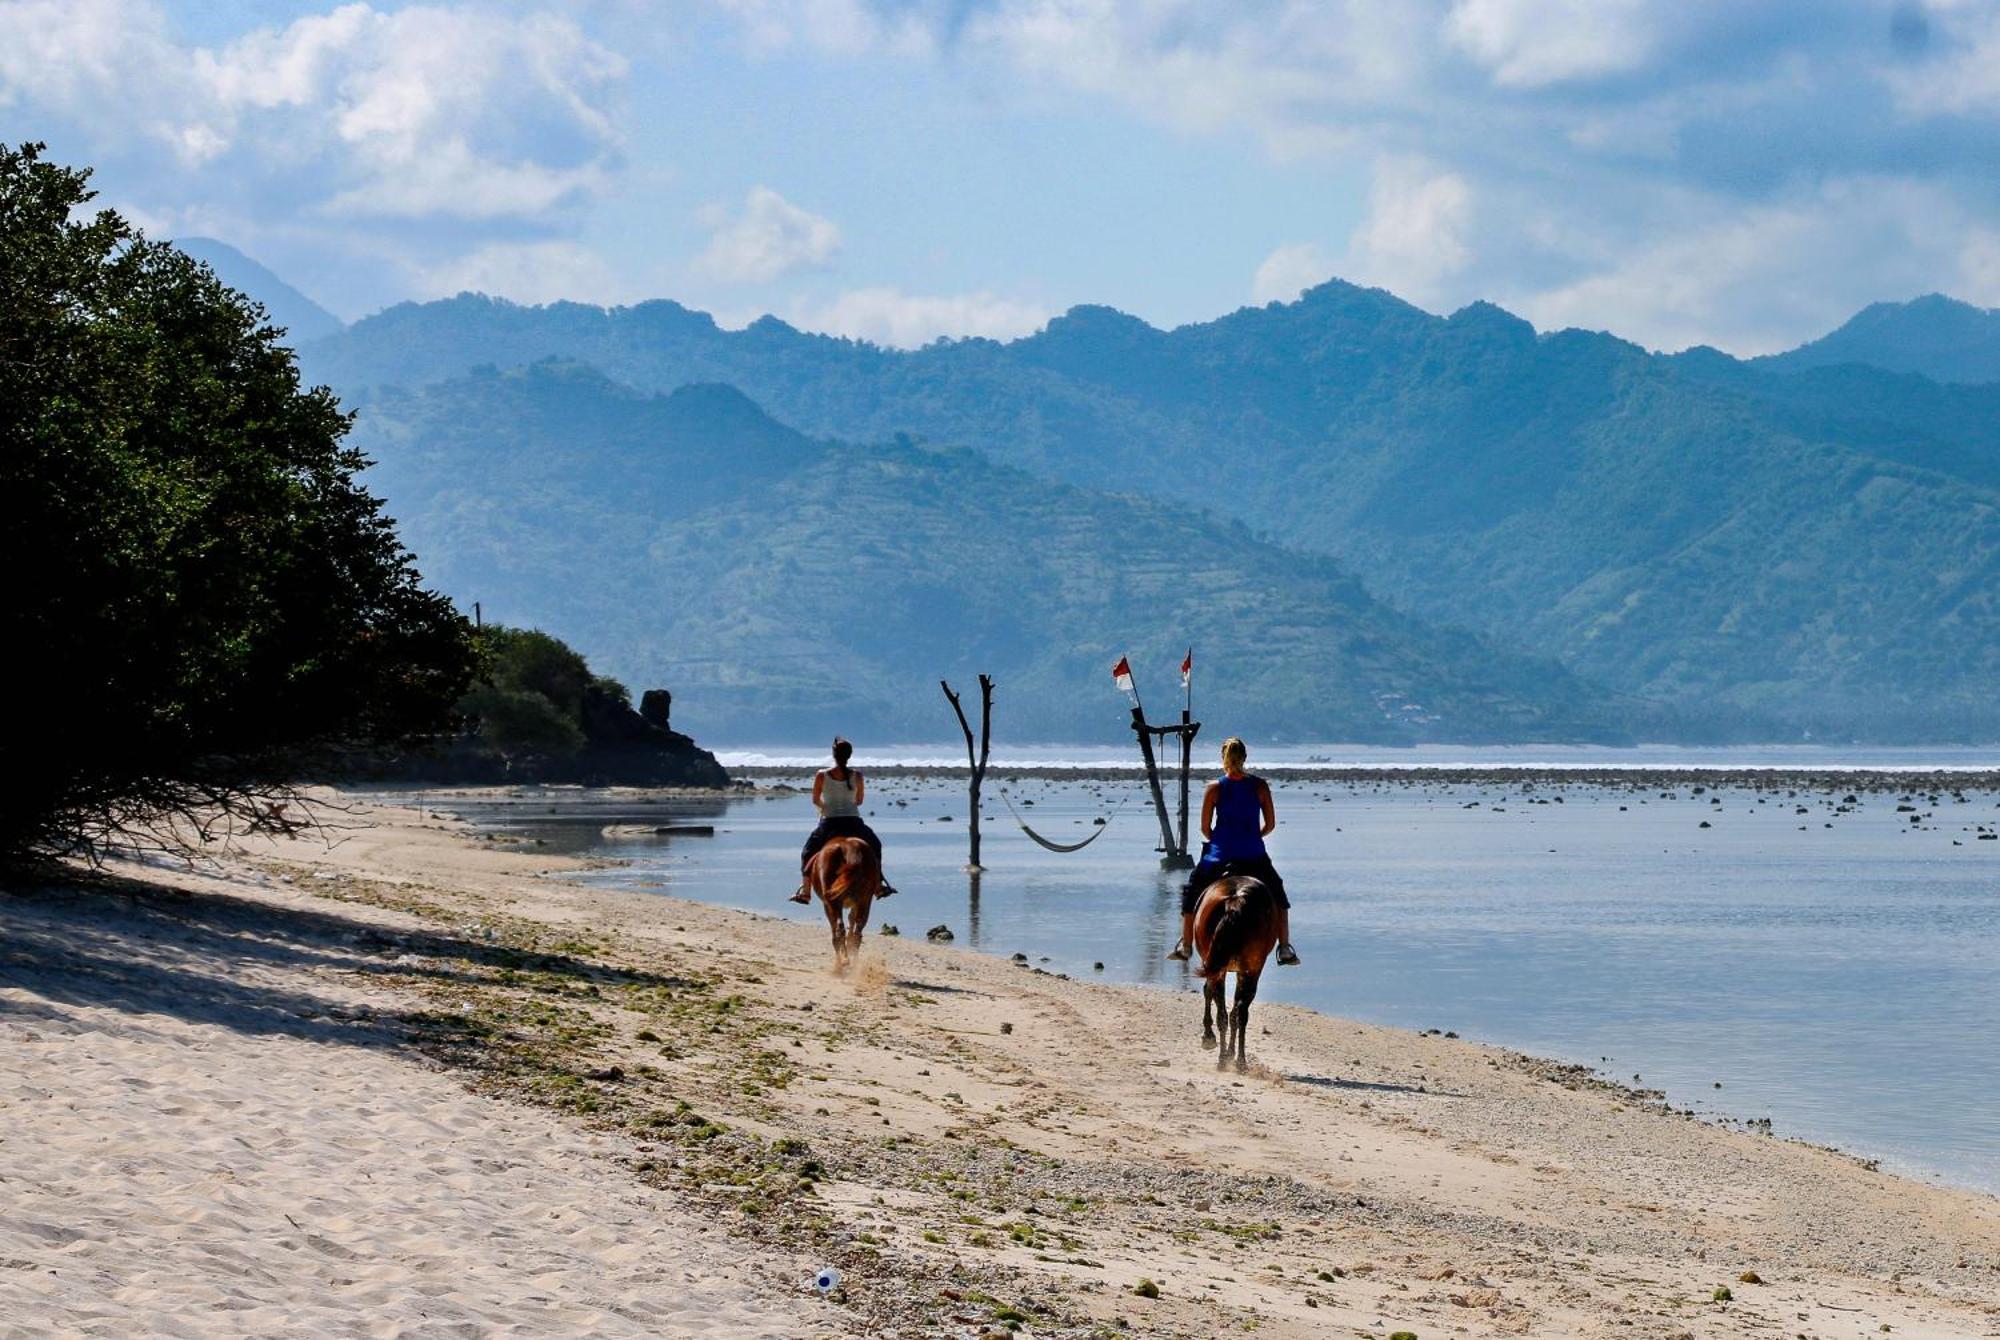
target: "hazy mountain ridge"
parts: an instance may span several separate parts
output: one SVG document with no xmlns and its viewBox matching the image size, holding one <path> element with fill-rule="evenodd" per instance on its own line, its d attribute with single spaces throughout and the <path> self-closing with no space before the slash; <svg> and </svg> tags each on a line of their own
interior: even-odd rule
<svg viewBox="0 0 2000 1340">
<path fill-rule="evenodd" d="M 1787 372 L 1840 364 L 1861 364 L 1892 371 L 1918 374 L 1939 382 L 2000 383 L 2000 309 L 1987 309 L 1934 293 L 1905 302 L 1872 303 L 1830 334 L 1788 351 L 1755 360 L 1759 365 Z"/>
<path fill-rule="evenodd" d="M 566 304 L 539 310 L 474 298 L 392 309 L 306 351 L 309 369 L 353 394 L 390 380 L 425 381 L 483 360 L 506 365 L 557 352 L 647 389 L 711 379 L 735 384 L 781 419 L 823 436 L 876 441 L 900 432 L 974 447 L 1038 475 L 1210 508 L 1257 534 L 1341 558 L 1377 594 L 1429 621 L 1474 628 L 1534 654 L 1558 656 L 1601 684 L 1668 702 L 1688 721 L 1764 719 L 1768 731 L 1888 739 L 2000 734 L 1988 688 L 2000 666 L 2000 618 L 1991 584 L 2000 550 L 2000 388 L 1953 386 L 1852 366 L 1785 374 L 1710 351 L 1663 357 L 1611 336 L 1573 330 L 1544 334 L 1488 303 L 1437 318 L 1382 292 L 1331 282 L 1300 298 L 1165 332 L 1105 308 L 1081 307 L 1010 345 L 970 339 L 906 353 L 800 332 L 770 318 L 734 333 L 672 302 L 609 311 Z"/>
<path fill-rule="evenodd" d="M 264 307 L 272 323 L 285 329 L 295 345 L 328 337 L 344 329 L 343 321 L 282 279 L 273 271 L 231 245 L 208 237 L 186 237 L 173 240 L 173 246 L 209 266 L 222 282 L 248 295 Z"/>
<path fill-rule="evenodd" d="M 380 462 L 370 474 L 431 580 L 463 601 L 484 599 L 490 616 L 537 624 L 584 647 L 618 674 L 675 689 L 678 719 L 707 737 L 780 739 L 839 726 L 897 738 L 933 738 L 952 725 L 936 679 L 997 675 L 1002 726 L 1012 738 L 1120 738 L 1123 710 L 1107 668 L 1128 650 L 1157 708 L 1176 698 L 1172 669 L 1189 640 L 1196 644 L 1201 712 L 1266 736 L 1387 741 L 1616 738 L 1620 712 L 1551 663 L 1499 652 L 1466 634 L 1439 631 L 1382 606 L 1333 561 L 1285 552 L 1185 510 L 1048 483 L 968 452 L 813 441 L 772 421 L 732 388 L 692 385 L 667 396 L 640 395 L 580 366 L 546 363 L 377 397 L 362 418 L 356 441 Z"/>
</svg>

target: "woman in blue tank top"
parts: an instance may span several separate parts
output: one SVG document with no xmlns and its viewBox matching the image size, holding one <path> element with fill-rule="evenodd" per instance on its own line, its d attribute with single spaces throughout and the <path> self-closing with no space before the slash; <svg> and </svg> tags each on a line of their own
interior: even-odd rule
<svg viewBox="0 0 2000 1340">
<path fill-rule="evenodd" d="M 1279 964 L 1294 965 L 1301 961 L 1289 940 L 1289 901 L 1282 882 L 1270 860 L 1263 840 L 1276 827 L 1275 806 L 1267 782 L 1246 772 L 1247 747 L 1240 738 L 1231 737 L 1222 744 L 1223 776 L 1208 786 L 1203 802 L 1201 830 L 1206 841 L 1200 861 L 1183 890 L 1181 938 L 1167 957 L 1184 961 L 1191 955 L 1193 916 L 1197 900 L 1210 884 L 1228 874 L 1254 877 L 1270 889 L 1279 908 Z"/>
</svg>

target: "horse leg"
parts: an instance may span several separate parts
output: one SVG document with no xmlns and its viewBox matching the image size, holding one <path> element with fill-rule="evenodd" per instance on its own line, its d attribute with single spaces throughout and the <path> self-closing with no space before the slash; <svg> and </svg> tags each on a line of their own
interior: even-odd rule
<svg viewBox="0 0 2000 1340">
<path fill-rule="evenodd" d="M 1247 1059 L 1245 1049 L 1250 1006 L 1256 995 L 1260 972 L 1238 972 L 1233 1009 L 1234 1015 L 1233 1024 L 1236 1036 L 1236 1068 L 1240 1072 L 1247 1069 Z"/>
<path fill-rule="evenodd" d="M 864 894 L 855 894 L 848 899 L 847 947 L 850 957 L 858 954 L 863 931 L 870 915 L 872 899 Z"/>
<path fill-rule="evenodd" d="M 1212 1016 L 1221 1013 L 1216 1007 L 1216 991 L 1215 982 L 1205 980 L 1203 991 L 1203 1025 L 1202 1044 L 1204 1048 L 1212 1048 L 1217 1046 L 1217 1035 L 1212 1022 Z"/>
<path fill-rule="evenodd" d="M 846 958 L 840 905 L 822 891 L 822 903 L 829 925 L 834 956 L 834 972 L 839 973 L 843 972 L 846 966 Z"/>
<path fill-rule="evenodd" d="M 1220 1044 L 1217 1055 L 1218 1069 L 1226 1065 L 1232 1044 L 1232 1021 L 1228 1008 L 1228 977 L 1226 973 L 1218 973 L 1214 979 L 1212 988 L 1218 1029 L 1220 1034 Z"/>
</svg>

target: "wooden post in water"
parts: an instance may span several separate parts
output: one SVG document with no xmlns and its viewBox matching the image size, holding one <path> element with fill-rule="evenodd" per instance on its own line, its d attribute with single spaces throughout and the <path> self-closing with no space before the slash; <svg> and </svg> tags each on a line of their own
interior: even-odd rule
<svg viewBox="0 0 2000 1340">
<path fill-rule="evenodd" d="M 1187 852 L 1191 742 L 1201 726 L 1191 718 L 1191 692 L 1178 725 L 1155 726 L 1148 723 L 1125 657 L 1114 669 L 1120 685 L 1132 699 L 1132 727 L 1139 742 L 1149 790 L 1161 831 L 1161 868 L 1167 870 L 1192 868 L 1194 862 Z M 1178 839 L 1169 816 L 1159 774 L 1153 740 L 1156 735 L 1163 741 L 1169 734 L 1179 737 L 1181 744 L 1181 760 Z M 1184 663 L 1184 688 L 1188 684 Z"/>
<path fill-rule="evenodd" d="M 1180 775 L 1178 851 L 1172 855 L 1179 857 L 1179 868 L 1192 868 L 1193 860 L 1189 853 L 1189 804 L 1192 743 L 1200 728 L 1200 724 L 1192 721 L 1190 709 L 1184 708 L 1179 732 L 1181 752 Z"/>
<path fill-rule="evenodd" d="M 982 869 L 980 858 L 980 794 L 990 755 L 990 737 L 994 681 L 983 672 L 978 677 L 981 694 L 981 725 L 977 751 L 975 755 L 972 730 L 959 698 L 947 681 L 941 680 L 941 687 L 956 714 L 966 742 L 970 772 L 968 829 L 969 855 L 966 870 L 975 872 Z M 975 903 L 977 895 L 976 879 L 973 885 Z"/>
<path fill-rule="evenodd" d="M 1152 737 L 1157 728 L 1151 727 L 1145 720 L 1142 707 L 1135 704 L 1132 710 L 1132 725 L 1139 742 L 1151 796 L 1159 823 L 1162 836 L 1162 849 L 1170 860 L 1175 850 L 1174 838 L 1158 773 L 1152 741 Z"/>
</svg>

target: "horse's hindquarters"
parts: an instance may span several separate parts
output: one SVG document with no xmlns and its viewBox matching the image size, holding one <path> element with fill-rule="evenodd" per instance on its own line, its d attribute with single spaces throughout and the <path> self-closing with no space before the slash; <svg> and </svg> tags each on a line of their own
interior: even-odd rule
<svg viewBox="0 0 2000 1340">
<path fill-rule="evenodd" d="M 808 869 L 808 880 L 826 912 L 833 942 L 836 971 L 844 971 L 858 950 L 872 902 L 880 887 L 880 867 L 869 844 L 860 838 L 840 837 L 829 840 L 814 857 Z"/>
</svg>

